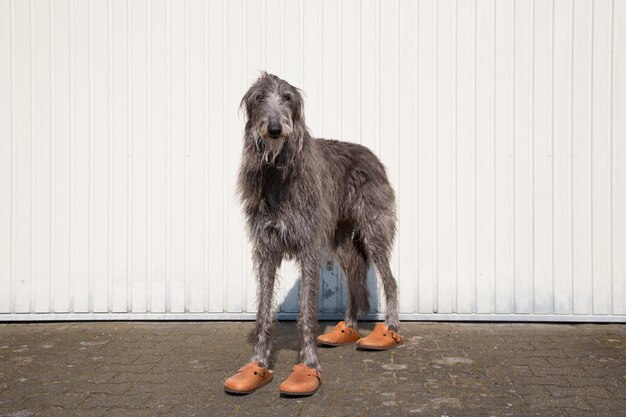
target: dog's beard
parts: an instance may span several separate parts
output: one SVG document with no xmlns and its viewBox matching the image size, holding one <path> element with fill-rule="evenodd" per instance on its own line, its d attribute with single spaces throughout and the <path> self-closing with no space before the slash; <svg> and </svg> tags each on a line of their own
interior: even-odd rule
<svg viewBox="0 0 626 417">
<path fill-rule="evenodd" d="M 277 139 L 264 139 L 257 135 L 256 135 L 254 139 L 257 154 L 261 162 L 270 165 L 274 165 L 278 157 L 283 149 L 286 139 L 282 137 Z"/>
</svg>

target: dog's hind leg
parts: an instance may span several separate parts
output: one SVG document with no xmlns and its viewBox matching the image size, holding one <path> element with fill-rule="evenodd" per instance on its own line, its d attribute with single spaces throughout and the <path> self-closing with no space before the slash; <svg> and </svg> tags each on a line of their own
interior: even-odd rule
<svg viewBox="0 0 626 417">
<path fill-rule="evenodd" d="M 386 317 L 385 324 L 392 330 L 397 332 L 399 328 L 398 307 L 398 289 L 396 280 L 393 275 L 390 266 L 390 255 L 393 239 L 395 232 L 395 216 L 388 212 L 387 215 L 382 215 L 378 217 L 377 221 L 367 223 L 363 222 L 358 230 L 359 233 L 362 237 L 363 246 L 365 251 L 376 267 L 382 282 L 386 301 Z"/>
<path fill-rule="evenodd" d="M 369 293 L 367 283 L 367 275 L 368 263 L 367 258 L 363 250 L 360 246 L 360 242 L 350 237 L 341 243 L 337 249 L 337 255 L 348 285 L 349 301 L 349 305 L 345 317 L 346 326 L 357 329 L 358 314 L 367 314 L 369 311 Z"/>
<path fill-rule="evenodd" d="M 392 330 L 399 331 L 398 304 L 397 294 L 398 290 L 396 281 L 390 268 L 389 257 L 385 255 L 381 256 L 375 256 L 373 259 L 382 280 L 386 303 L 386 309 L 385 324 Z"/>
<path fill-rule="evenodd" d="M 357 330 L 357 322 L 359 313 L 368 314 L 369 306 L 367 282 L 367 274 L 368 262 L 362 244 L 354 233 L 354 228 L 352 224 L 347 222 L 340 222 L 335 231 L 333 250 L 337 256 L 347 283 L 349 303 L 344 321 L 340 322 L 332 329 L 321 335 L 316 339 L 321 346 L 343 346 L 356 342 L 361 337 Z"/>
<path fill-rule="evenodd" d="M 375 265 L 382 282 L 386 301 L 386 310 L 385 323 L 377 323 L 372 332 L 367 336 L 357 341 L 357 347 L 361 349 L 376 350 L 385 350 L 393 348 L 403 343 L 403 338 L 399 333 L 398 296 L 398 287 L 390 267 L 390 254 L 395 231 L 395 216 L 392 210 L 387 210 L 374 217 L 368 222 L 360 222 L 358 232 L 361 237 L 361 241 L 369 258 Z"/>
<path fill-rule="evenodd" d="M 279 266 L 282 259 L 281 256 L 265 251 L 257 250 L 253 251 L 253 259 L 258 281 L 257 294 L 258 305 L 256 319 L 256 336 L 257 340 L 251 361 L 258 361 L 261 367 L 268 368 L 272 350 L 271 337 L 275 320 L 273 298 L 274 300 L 274 286 L 276 275 L 276 271 Z"/>
</svg>

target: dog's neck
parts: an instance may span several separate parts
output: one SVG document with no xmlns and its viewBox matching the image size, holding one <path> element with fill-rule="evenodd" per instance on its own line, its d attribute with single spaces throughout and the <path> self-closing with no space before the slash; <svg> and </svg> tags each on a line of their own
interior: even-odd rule
<svg viewBox="0 0 626 417">
<path fill-rule="evenodd" d="M 307 185 L 311 180 L 308 173 L 312 171 L 310 164 L 316 159 L 314 145 L 314 140 L 307 131 L 305 136 L 301 138 L 302 142 L 288 139 L 280 153 L 271 164 L 260 159 L 260 153 L 252 141 L 247 138 L 248 143 L 244 148 L 243 160 L 239 170 L 238 189 L 245 213 L 249 216 L 259 213 L 271 213 L 284 202 L 296 195 L 300 196 L 304 193 L 309 193 L 312 188 Z"/>
</svg>

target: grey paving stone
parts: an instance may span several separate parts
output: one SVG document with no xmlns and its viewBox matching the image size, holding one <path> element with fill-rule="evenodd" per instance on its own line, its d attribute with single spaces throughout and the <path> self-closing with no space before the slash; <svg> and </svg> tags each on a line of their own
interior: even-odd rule
<svg viewBox="0 0 626 417">
<path fill-rule="evenodd" d="M 533 374 L 537 376 L 558 375 L 584 377 L 589 375 L 582 367 L 571 366 L 567 367 L 537 366 L 531 366 L 530 368 Z"/>
<path fill-rule="evenodd" d="M 554 386 L 548 386 L 547 388 L 551 395 L 555 397 L 563 397 L 580 396 L 602 398 L 611 398 L 611 395 L 608 390 L 603 387 L 599 386 L 570 387 Z"/>
<path fill-rule="evenodd" d="M 529 395 L 523 397 L 529 408 L 534 409 L 545 409 L 556 408 L 561 409 L 567 407 L 584 410 L 593 410 L 591 408 L 584 398 L 572 396 L 568 397 L 554 397 L 546 393 L 538 395 Z"/>
<path fill-rule="evenodd" d="M 402 323 L 405 345 L 391 351 L 381 352 L 356 351 L 353 346 L 320 350 L 323 383 L 319 391 L 311 397 L 293 399 L 279 397 L 278 386 L 289 373 L 299 350 L 295 322 L 280 322 L 275 333 L 274 382 L 249 396 L 230 396 L 223 392 L 223 381 L 249 359 L 254 341 L 254 324 L 250 322 L 141 323 L 137 322 L 94 322 L 90 323 L 0 324 L 0 416 L 277 416 L 511 416 L 626 416 L 626 325 L 565 325 L 489 323 Z M 375 323 L 362 323 L 363 334 L 369 333 Z M 322 328 L 334 325 L 325 321 Z"/>
</svg>

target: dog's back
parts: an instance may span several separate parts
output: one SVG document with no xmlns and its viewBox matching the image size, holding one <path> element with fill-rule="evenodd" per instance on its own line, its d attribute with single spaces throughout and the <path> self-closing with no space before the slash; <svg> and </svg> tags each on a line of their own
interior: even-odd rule
<svg viewBox="0 0 626 417">
<path fill-rule="evenodd" d="M 352 221 L 356 224 L 363 220 L 371 219 L 382 215 L 395 217 L 395 197 L 384 167 L 380 160 L 367 147 L 353 143 L 334 140 L 315 139 L 314 142 L 325 162 L 326 168 L 333 179 L 332 183 L 338 187 L 336 194 L 339 200 L 339 211 L 337 221 Z"/>
</svg>

